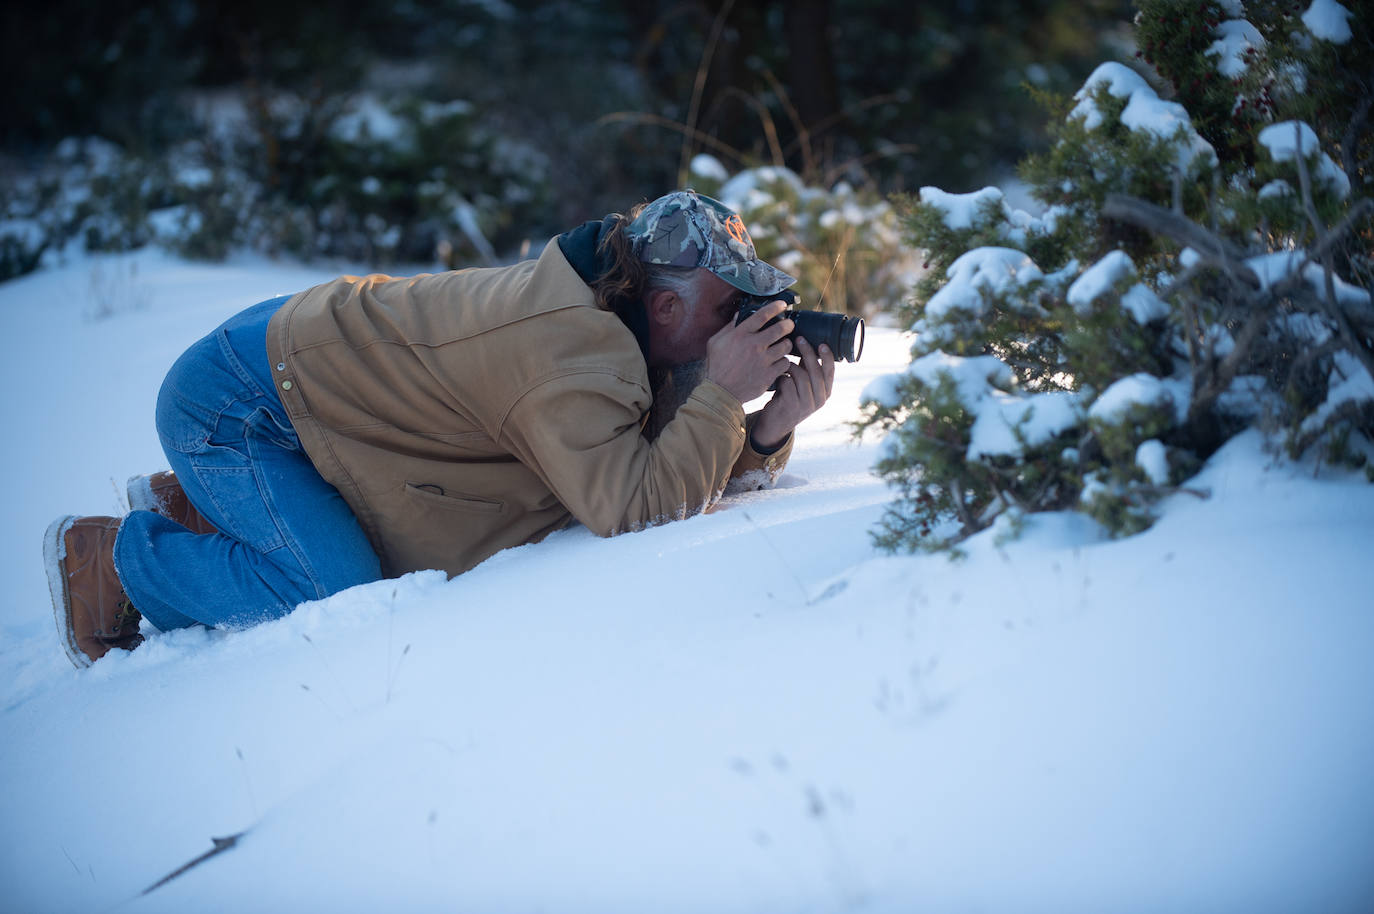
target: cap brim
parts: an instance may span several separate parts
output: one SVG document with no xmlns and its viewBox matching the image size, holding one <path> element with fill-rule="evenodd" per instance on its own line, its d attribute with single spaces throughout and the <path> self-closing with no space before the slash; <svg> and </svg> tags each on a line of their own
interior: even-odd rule
<svg viewBox="0 0 1374 914">
<path fill-rule="evenodd" d="M 720 268 L 712 269 L 713 273 L 734 287 L 750 294 L 764 296 L 776 294 L 798 282 L 796 278 L 761 260 L 753 260 L 733 263 Z"/>
</svg>

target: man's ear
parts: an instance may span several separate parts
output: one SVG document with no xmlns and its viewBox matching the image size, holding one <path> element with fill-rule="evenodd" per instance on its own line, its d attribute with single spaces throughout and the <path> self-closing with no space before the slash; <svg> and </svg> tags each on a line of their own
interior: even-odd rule
<svg viewBox="0 0 1374 914">
<path fill-rule="evenodd" d="M 651 323 L 662 325 L 667 325 L 672 323 L 683 306 L 682 300 L 676 292 L 666 289 L 659 289 L 650 292 L 646 300 L 646 313 Z"/>
</svg>

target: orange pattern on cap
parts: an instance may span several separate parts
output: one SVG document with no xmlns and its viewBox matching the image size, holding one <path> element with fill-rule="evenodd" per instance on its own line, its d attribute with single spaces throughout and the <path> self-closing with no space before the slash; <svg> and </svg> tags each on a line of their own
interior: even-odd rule
<svg viewBox="0 0 1374 914">
<path fill-rule="evenodd" d="M 743 244 L 749 245 L 751 242 L 745 226 L 741 218 L 736 214 L 731 214 L 725 222 L 725 227 L 733 239 Z"/>
</svg>

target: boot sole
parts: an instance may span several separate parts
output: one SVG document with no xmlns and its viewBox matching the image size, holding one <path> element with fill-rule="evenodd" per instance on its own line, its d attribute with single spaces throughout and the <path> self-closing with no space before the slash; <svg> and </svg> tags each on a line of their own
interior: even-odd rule
<svg viewBox="0 0 1374 914">
<path fill-rule="evenodd" d="M 89 667 L 94 661 L 77 647 L 71 621 L 70 601 L 64 564 L 66 556 L 65 536 L 77 518 L 73 514 L 53 521 L 47 529 L 44 539 L 44 561 L 59 639 L 69 659 L 77 669 Z"/>
</svg>

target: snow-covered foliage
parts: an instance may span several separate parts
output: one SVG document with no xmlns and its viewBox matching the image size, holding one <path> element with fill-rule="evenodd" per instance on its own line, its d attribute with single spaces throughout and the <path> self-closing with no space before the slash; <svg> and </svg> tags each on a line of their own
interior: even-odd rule
<svg viewBox="0 0 1374 914">
<path fill-rule="evenodd" d="M 268 96 L 224 101 L 206 109 L 196 138 L 177 143 L 158 155 L 134 156 L 105 141 L 90 138 L 65 140 L 39 168 L 5 184 L 0 199 L 0 280 L 34 270 L 45 256 L 53 263 L 73 244 L 87 251 L 131 250 L 155 241 L 188 256 L 214 260 L 241 249 L 363 260 L 371 264 L 494 261 L 496 243 L 511 244 L 510 232 L 534 224 L 547 199 L 548 162 L 527 147 L 492 134 L 465 100 L 436 103 L 407 99 L 386 103 L 370 93 L 321 101 L 281 92 Z"/>
<path fill-rule="evenodd" d="M 1374 237 L 1373 162 L 1366 158 L 1369 109 L 1345 103 L 1351 129 L 1332 132 L 1330 111 L 1312 123 L 1292 115 L 1298 96 L 1277 90 L 1278 76 L 1313 87 L 1327 77 L 1325 51 L 1282 34 L 1301 27 L 1293 9 L 1279 25 L 1254 26 L 1240 4 L 1146 3 L 1136 19 L 1144 50 L 1166 76 L 1201 72 L 1188 85 L 1204 114 L 1160 97 L 1145 76 L 1117 62 L 1100 65 L 1073 98 L 1049 152 L 1026 161 L 1021 172 L 1048 209 L 1036 217 L 1009 206 L 994 187 L 961 195 L 930 187 L 907 201 L 909 233 L 933 266 L 906 315 L 917 334 L 910 369 L 870 385 L 865 425 L 888 433 L 879 469 L 902 493 L 876 536 L 887 547 L 945 549 L 1006 516 L 1070 507 L 1087 512 L 1121 535 L 1150 525 L 1161 497 L 1180 491 L 1205 458 L 1238 430 L 1257 423 L 1291 451 L 1366 467 L 1374 480 L 1374 343 L 1370 238 Z M 1334 34 L 1335 13 L 1314 3 L 1312 17 Z M 1367 46 L 1369 25 L 1357 22 L 1348 46 Z"/>
<path fill-rule="evenodd" d="M 868 316 L 897 309 L 920 274 L 918 253 L 904 244 L 898 218 L 893 206 L 874 191 L 857 189 L 844 181 L 829 189 L 808 185 L 797 174 L 785 168 L 770 166 L 747 169 L 732 176 L 719 160 L 702 153 L 691 162 L 691 185 L 698 191 L 716 197 L 742 215 L 760 256 L 800 279 L 797 288 L 804 307 L 847 312 Z"/>
</svg>

